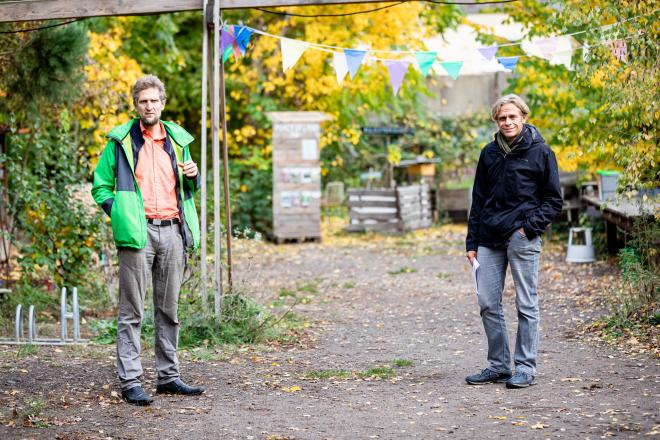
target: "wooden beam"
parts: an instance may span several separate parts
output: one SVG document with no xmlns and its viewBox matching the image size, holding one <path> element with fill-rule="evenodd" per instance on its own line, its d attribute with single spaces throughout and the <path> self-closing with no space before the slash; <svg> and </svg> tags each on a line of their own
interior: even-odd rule
<svg viewBox="0 0 660 440">
<path fill-rule="evenodd" d="M 214 266 L 214 270 L 216 282 L 214 294 L 214 309 L 216 317 L 220 319 L 221 313 L 221 299 L 223 291 L 222 279 L 221 224 L 220 199 L 220 173 L 219 162 L 220 158 L 219 141 L 220 99 L 219 79 L 220 59 L 222 55 L 219 50 L 220 46 L 220 12 L 217 1 L 213 3 L 213 39 L 212 84 L 212 140 L 213 162 L 213 187 L 214 209 L 214 249 L 215 253 Z"/>
<path fill-rule="evenodd" d="M 197 10 L 203 10 L 203 0 L 144 0 L 138 1 L 120 0 L 11 0 L 0 2 L 0 22 L 14 22 L 38 20 L 65 19 L 104 16 L 141 15 Z M 356 4 L 382 2 L 382 0 L 220 0 L 220 8 L 224 10 L 230 9 L 269 8 L 287 6 L 335 5 Z"/>
<path fill-rule="evenodd" d="M 201 140 L 200 144 L 201 162 L 201 210 L 200 214 L 201 244 L 201 288 L 200 290 L 202 307 L 205 314 L 208 310 L 208 296 L 207 237 L 208 233 L 207 224 L 207 149 L 208 143 L 207 128 L 209 77 L 209 67 L 212 62 L 211 50 L 213 42 L 212 37 L 209 31 L 207 22 L 203 20 L 202 61 L 202 98 L 201 121 Z M 208 3 L 206 0 L 204 4 L 205 10 Z"/>
</svg>

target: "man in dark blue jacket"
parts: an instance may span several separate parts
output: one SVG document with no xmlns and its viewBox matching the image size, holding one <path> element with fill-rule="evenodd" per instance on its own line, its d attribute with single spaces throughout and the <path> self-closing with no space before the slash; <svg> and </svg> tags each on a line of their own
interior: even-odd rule
<svg viewBox="0 0 660 440">
<path fill-rule="evenodd" d="M 499 128 L 494 140 L 481 151 L 476 173 L 466 241 L 467 258 L 476 270 L 477 292 L 482 319 L 488 342 L 488 367 L 479 373 L 465 377 L 468 384 L 483 384 L 493 382 L 506 382 L 507 388 L 522 388 L 533 384 L 536 373 L 536 359 L 539 335 L 539 311 L 537 295 L 537 279 L 541 245 L 541 236 L 546 227 L 561 210 L 562 204 L 556 157 L 534 126 L 526 123 L 530 108 L 517 95 L 507 95 L 498 99 L 492 107 L 491 116 Z M 502 300 L 507 264 L 510 268 L 515 285 L 518 326 L 514 359 L 515 373 L 512 374 L 510 353 Z"/>
</svg>

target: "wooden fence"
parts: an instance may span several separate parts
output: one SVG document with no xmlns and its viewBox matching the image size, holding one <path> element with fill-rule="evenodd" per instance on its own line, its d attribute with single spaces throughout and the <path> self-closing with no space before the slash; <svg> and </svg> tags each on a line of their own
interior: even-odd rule
<svg viewBox="0 0 660 440">
<path fill-rule="evenodd" d="M 431 226 L 431 207 L 430 194 L 428 185 L 414 185 L 389 189 L 349 189 L 347 193 L 350 222 L 346 229 L 351 232 L 373 231 L 382 232 L 402 232 Z"/>
</svg>

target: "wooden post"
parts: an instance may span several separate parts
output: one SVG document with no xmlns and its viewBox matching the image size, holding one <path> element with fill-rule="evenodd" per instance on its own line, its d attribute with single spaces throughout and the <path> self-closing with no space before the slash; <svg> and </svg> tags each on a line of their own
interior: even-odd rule
<svg viewBox="0 0 660 440">
<path fill-rule="evenodd" d="M 208 88 L 209 46 L 209 38 L 207 14 L 207 0 L 204 0 L 203 19 L 202 64 L 202 93 L 201 126 L 201 139 L 200 143 L 201 157 L 201 219 L 200 217 L 201 228 L 201 301 L 204 312 L 208 311 L 208 294 L 207 283 L 208 279 L 207 268 L 207 205 L 206 201 L 207 195 L 207 107 Z"/>
<path fill-rule="evenodd" d="M 213 65 L 212 73 L 213 94 L 212 111 L 212 120 L 213 177 L 214 203 L 214 248 L 215 254 L 214 269 L 216 280 L 214 299 L 214 310 L 217 317 L 221 316 L 222 277 L 221 254 L 221 220 L 219 198 L 220 200 L 219 173 L 219 103 L 219 79 L 220 41 L 219 6 L 219 0 L 213 0 Z"/>
<path fill-rule="evenodd" d="M 224 63 L 224 54 L 221 54 L 219 74 L 220 74 L 219 80 L 221 92 L 220 95 L 220 110 L 222 118 L 222 135 L 223 155 L 223 179 L 225 206 L 225 215 L 226 219 L 225 223 L 226 235 L 227 271 L 227 277 L 228 289 L 231 294 L 233 285 L 232 278 L 232 249 L 231 245 L 232 235 L 231 218 L 230 195 L 229 160 L 228 156 L 227 133 L 226 111 L 225 98 Z M 220 18 L 222 12 L 220 10 Z"/>
</svg>

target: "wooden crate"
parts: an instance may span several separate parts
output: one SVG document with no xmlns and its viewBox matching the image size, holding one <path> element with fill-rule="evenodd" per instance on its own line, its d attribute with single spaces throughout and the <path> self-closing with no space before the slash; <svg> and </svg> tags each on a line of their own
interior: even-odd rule
<svg viewBox="0 0 660 440">
<path fill-rule="evenodd" d="M 437 190 L 436 201 L 437 209 L 439 213 L 445 213 L 452 219 L 458 221 L 467 221 L 468 218 L 472 200 L 472 188 L 458 189 L 445 189 L 441 188 Z"/>
<path fill-rule="evenodd" d="M 394 189 L 351 189 L 347 191 L 350 223 L 347 227 L 347 231 L 352 232 L 374 231 L 381 232 L 391 232 L 398 233 L 430 226 L 432 217 L 430 196 L 428 185 L 412 185 L 414 186 L 398 187 Z"/>
</svg>

